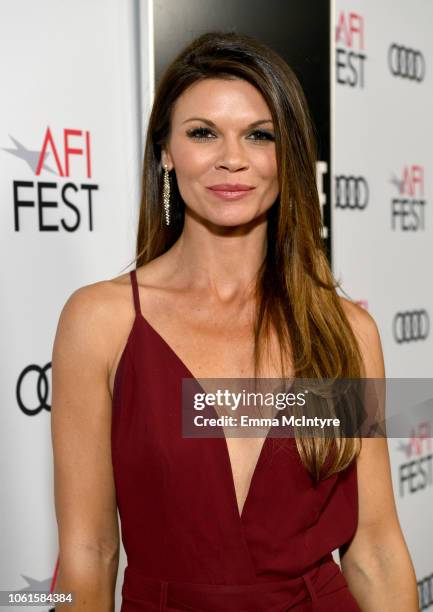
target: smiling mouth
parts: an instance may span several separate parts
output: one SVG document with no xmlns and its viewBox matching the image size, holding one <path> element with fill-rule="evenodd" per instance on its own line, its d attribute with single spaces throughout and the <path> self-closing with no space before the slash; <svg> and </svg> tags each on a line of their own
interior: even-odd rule
<svg viewBox="0 0 433 612">
<path fill-rule="evenodd" d="M 237 200 L 246 197 L 253 192 L 255 188 L 231 189 L 222 189 L 218 188 L 218 189 L 207 188 L 209 192 L 213 194 L 220 199 L 231 200 Z"/>
<path fill-rule="evenodd" d="M 212 186 L 206 187 L 209 189 L 213 191 L 238 192 L 239 191 L 249 191 L 256 188 L 253 186 L 241 184 L 232 184 L 226 183 L 228 184 L 220 184 Z"/>
</svg>

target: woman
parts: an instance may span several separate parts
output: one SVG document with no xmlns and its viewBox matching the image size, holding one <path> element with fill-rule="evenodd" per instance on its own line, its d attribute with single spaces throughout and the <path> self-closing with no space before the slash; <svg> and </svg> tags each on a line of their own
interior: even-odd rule
<svg viewBox="0 0 433 612">
<path fill-rule="evenodd" d="M 148 126 L 135 271 L 80 288 L 69 298 L 61 314 L 53 351 L 53 398 L 52 421 L 55 468 L 55 489 L 60 549 L 57 591 L 75 591 L 77 610 L 111 610 L 118 565 L 119 538 L 116 511 L 118 505 L 128 566 L 124 575 L 122 612 L 161 610 L 205 612 L 341 610 L 417 611 L 416 579 L 394 506 L 386 439 L 337 439 L 339 453 L 328 455 L 333 442 L 324 438 L 287 438 L 275 453 L 269 438 L 184 438 L 181 432 L 181 379 L 297 376 L 316 378 L 384 378 L 384 367 L 380 339 L 374 320 L 366 311 L 339 296 L 320 240 L 321 217 L 315 180 L 315 153 L 312 128 L 304 96 L 294 73 L 277 54 L 254 39 L 236 34 L 215 32 L 200 36 L 173 61 L 159 84 Z M 342 572 L 331 556 L 338 547 Z"/>
</svg>

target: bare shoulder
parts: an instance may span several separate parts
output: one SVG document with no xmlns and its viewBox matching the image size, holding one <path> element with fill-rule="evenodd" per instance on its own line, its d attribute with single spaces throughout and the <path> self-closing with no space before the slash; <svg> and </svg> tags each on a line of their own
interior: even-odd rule
<svg viewBox="0 0 433 612">
<path fill-rule="evenodd" d="M 366 309 L 355 303 L 339 295 L 340 303 L 358 341 L 362 356 L 365 370 L 364 377 L 369 378 L 384 378 L 385 375 L 383 357 L 383 352 L 379 329 L 377 323 L 373 317 Z"/>
<path fill-rule="evenodd" d="M 119 307 L 126 303 L 127 297 L 127 288 L 130 284 L 128 273 L 111 279 L 98 281 L 75 289 L 65 302 L 60 315 L 59 323 L 64 327 L 74 326 L 76 332 L 78 327 L 92 331 L 95 336 L 100 336 L 102 341 L 107 334 L 99 332 L 112 331 L 110 325 L 119 313 Z"/>
<path fill-rule="evenodd" d="M 84 359 L 96 361 L 101 369 L 108 375 L 121 345 L 131 326 L 134 317 L 134 313 L 129 272 L 110 279 L 100 281 L 79 287 L 73 291 L 64 304 L 58 322 L 53 350 L 53 356 L 67 352 L 71 355 L 82 353 Z"/>
<path fill-rule="evenodd" d="M 81 286 L 74 290 L 65 303 L 64 310 L 70 311 L 74 311 L 78 314 L 84 310 L 88 314 L 93 314 L 101 316 L 109 314 L 110 310 L 117 307 L 116 300 L 121 299 L 125 287 L 130 284 L 130 276 L 128 272 L 113 278 L 99 281 L 86 285 Z"/>
<path fill-rule="evenodd" d="M 355 333 L 360 335 L 360 337 L 366 338 L 366 336 L 371 336 L 378 332 L 378 328 L 375 320 L 371 314 L 364 308 L 358 304 L 348 299 L 341 296 L 338 296 L 341 305 Z"/>
</svg>

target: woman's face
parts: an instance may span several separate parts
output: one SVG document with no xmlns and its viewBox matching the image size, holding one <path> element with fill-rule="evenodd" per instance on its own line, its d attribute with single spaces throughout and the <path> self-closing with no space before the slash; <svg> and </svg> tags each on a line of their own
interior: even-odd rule
<svg viewBox="0 0 433 612">
<path fill-rule="evenodd" d="M 273 123 L 270 111 L 260 92 L 248 82 L 241 80 L 206 79 L 193 84 L 177 99 L 172 113 L 170 137 L 162 157 L 162 162 L 168 165 L 169 170 L 174 168 L 180 193 L 187 207 L 201 217 L 214 224 L 224 226 L 235 226 L 247 223 L 267 211 L 275 201 L 279 193 Z"/>
</svg>

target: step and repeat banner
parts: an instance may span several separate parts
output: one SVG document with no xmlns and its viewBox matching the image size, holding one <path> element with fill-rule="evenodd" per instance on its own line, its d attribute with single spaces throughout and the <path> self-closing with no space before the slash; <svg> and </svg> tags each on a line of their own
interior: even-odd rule
<svg viewBox="0 0 433 612">
<path fill-rule="evenodd" d="M 427 270 L 432 256 L 430 201 L 433 169 L 428 144 L 433 134 L 429 114 L 433 99 L 429 73 L 433 52 L 429 31 L 433 10 L 427 0 L 408 3 L 334 0 L 332 4 L 313 0 L 269 1 L 264 14 L 262 0 L 233 0 L 229 3 L 158 0 L 76 0 L 72 2 L 53 0 L 5 0 L 0 7 L 0 36 L 2 95 L 0 103 L 1 243 L 3 258 L 3 299 L 0 308 L 2 334 L 7 358 L 3 358 L 0 424 L 1 473 L 0 590 L 49 590 L 55 578 L 58 547 L 53 495 L 50 419 L 51 399 L 51 351 L 60 310 L 71 293 L 78 287 L 122 274 L 134 254 L 144 136 L 155 83 L 176 53 L 193 38 L 208 30 L 233 29 L 255 36 L 277 50 L 293 67 L 305 89 L 317 129 L 320 155 L 316 174 L 324 221 L 324 235 L 335 272 L 346 292 L 371 312 L 380 328 L 388 377 L 430 377 L 433 363 L 430 321 L 433 311 L 433 294 Z M 431 423 L 419 422 L 402 440 L 389 439 L 395 492 L 399 514 L 417 572 L 423 610 L 432 605 L 433 524 L 426 509 L 433 507 Z M 116 589 L 116 610 L 120 610 L 120 593 L 126 561 L 122 547 Z"/>
<path fill-rule="evenodd" d="M 411 2 L 384 0 L 335 0 L 333 7 L 334 46 L 333 51 L 333 203 L 332 212 L 333 234 L 333 268 L 346 293 L 366 307 L 376 320 L 382 339 L 387 377 L 403 379 L 431 378 L 433 374 L 433 285 L 431 281 L 431 264 L 433 260 L 433 217 L 432 213 L 433 159 L 432 151 L 433 133 L 432 109 L 433 105 L 433 42 L 430 25 L 433 21 L 433 4 L 427 0 Z M 388 440 L 391 459 L 394 490 L 399 517 L 414 564 L 418 582 L 421 610 L 433 608 L 433 405 L 430 419 L 412 419 L 405 438 Z"/>
<path fill-rule="evenodd" d="M 76 0 L 72 2 L 53 0 L 3 0 L 0 6 L 0 79 L 3 87 L 0 102 L 0 172 L 2 283 L 0 318 L 2 345 L 0 436 L 1 475 L 0 498 L 0 590 L 25 591 L 49 589 L 53 579 L 58 550 L 56 517 L 54 512 L 50 421 L 52 344 L 61 309 L 72 292 L 81 286 L 120 275 L 134 254 L 141 164 L 139 123 L 148 90 L 137 76 L 146 59 L 146 48 L 139 50 L 136 3 L 119 0 Z"/>
</svg>

